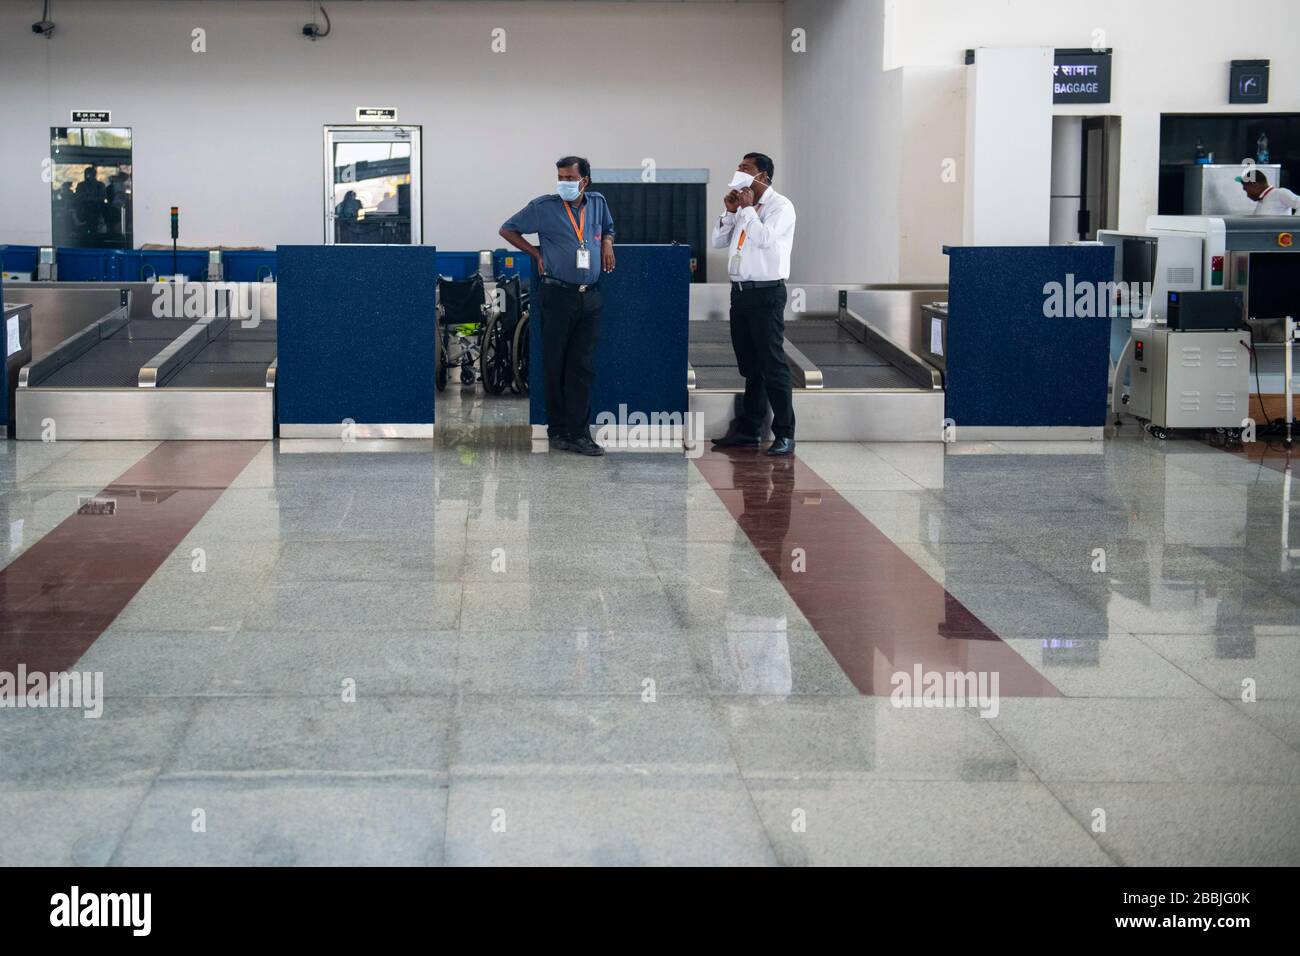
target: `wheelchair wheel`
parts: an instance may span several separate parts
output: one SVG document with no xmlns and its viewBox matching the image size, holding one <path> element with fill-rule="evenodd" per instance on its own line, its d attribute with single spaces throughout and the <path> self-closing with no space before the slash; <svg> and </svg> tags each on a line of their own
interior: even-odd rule
<svg viewBox="0 0 1300 956">
<path fill-rule="evenodd" d="M 448 382 L 447 359 L 447 345 L 445 333 L 438 336 L 438 351 L 436 362 L 435 385 L 438 392 L 444 391 Z"/>
<path fill-rule="evenodd" d="M 506 339 L 505 330 L 500 317 L 494 317 L 484 335 L 480 358 L 481 377 L 485 390 L 491 394 L 500 395 L 513 385 L 513 372 L 510 360 L 510 344 Z"/>
<path fill-rule="evenodd" d="M 529 388 L 529 333 L 530 317 L 526 314 L 520 320 L 515 331 L 512 353 L 514 361 L 514 387 L 517 393 L 526 394 Z"/>
</svg>

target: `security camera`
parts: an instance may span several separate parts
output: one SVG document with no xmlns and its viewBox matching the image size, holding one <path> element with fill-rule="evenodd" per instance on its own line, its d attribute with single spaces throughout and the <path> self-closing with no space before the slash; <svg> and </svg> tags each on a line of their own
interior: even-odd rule
<svg viewBox="0 0 1300 956">
<path fill-rule="evenodd" d="M 55 28 L 55 22 L 48 20 L 43 20 L 36 23 L 32 24 L 31 29 L 33 33 L 44 35 L 47 39 L 50 38 Z"/>
<path fill-rule="evenodd" d="M 319 0 L 314 0 L 313 9 L 324 19 L 325 25 L 323 30 L 318 22 L 314 21 L 303 25 L 301 33 L 314 42 L 318 39 L 329 35 L 333 27 L 328 14 Z"/>
</svg>

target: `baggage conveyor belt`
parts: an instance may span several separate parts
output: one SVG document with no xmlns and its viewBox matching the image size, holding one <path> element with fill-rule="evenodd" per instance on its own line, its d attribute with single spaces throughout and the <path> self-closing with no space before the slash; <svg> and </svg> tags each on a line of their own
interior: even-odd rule
<svg viewBox="0 0 1300 956">
<path fill-rule="evenodd" d="M 786 324 L 786 341 L 795 346 L 809 362 L 822 372 L 823 389 L 909 389 L 918 387 L 916 382 L 881 354 L 849 333 L 837 320 L 836 316 L 808 316 Z"/>
<path fill-rule="evenodd" d="M 785 323 L 786 356 L 794 374 L 796 388 L 820 388 L 824 390 L 929 389 L 939 387 L 937 372 L 918 360 L 909 365 L 890 358 L 885 347 L 874 347 L 851 333 L 836 315 L 809 315 Z M 688 378 L 691 388 L 701 390 L 715 389 L 744 390 L 744 381 L 737 368 L 728 322 L 724 320 L 698 320 L 690 322 L 688 356 L 691 369 Z"/>
<path fill-rule="evenodd" d="M 905 347 L 890 339 L 848 307 L 842 299 L 839 311 L 788 316 L 785 325 L 785 354 L 792 373 L 798 437 L 808 440 L 937 440 L 941 434 L 943 411 L 942 373 Z M 731 343 L 729 320 L 714 315 L 689 322 L 687 381 L 690 408 L 703 416 L 704 435 L 713 438 L 723 433 L 736 410 L 737 399 L 744 389 Z"/>
<path fill-rule="evenodd" d="M 166 388 L 192 387 L 197 388 L 221 388 L 264 387 L 268 368 L 276 359 L 276 322 L 263 322 L 252 328 L 245 328 L 239 321 L 233 321 L 186 364 L 162 385 Z"/>
<path fill-rule="evenodd" d="M 16 401 L 16 432 L 18 439 L 41 439 L 52 422 L 58 439 L 182 440 L 187 439 L 268 439 L 274 437 L 274 385 L 276 369 L 276 322 L 267 319 L 251 326 L 223 314 L 194 319 L 172 319 L 133 314 L 130 297 L 124 292 L 121 306 L 67 338 L 20 369 Z"/>
</svg>

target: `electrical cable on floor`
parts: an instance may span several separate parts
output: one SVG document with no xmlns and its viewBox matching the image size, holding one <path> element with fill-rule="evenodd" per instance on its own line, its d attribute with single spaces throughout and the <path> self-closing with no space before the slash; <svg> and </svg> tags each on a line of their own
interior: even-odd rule
<svg viewBox="0 0 1300 956">
<path fill-rule="evenodd" d="M 1286 423 L 1285 415 L 1290 414 L 1290 409 L 1284 410 L 1284 416 L 1270 419 L 1267 415 L 1262 396 L 1262 386 L 1259 370 L 1259 364 L 1254 339 L 1254 327 L 1248 327 L 1251 342 L 1246 346 L 1250 352 L 1256 383 L 1256 397 L 1260 405 L 1261 418 L 1265 419 L 1264 423 L 1257 431 L 1257 435 L 1263 437 L 1265 446 L 1269 451 L 1283 451 L 1290 455 L 1290 451 L 1285 446 L 1283 437 Z M 1271 442 L 1266 436 L 1273 436 Z"/>
</svg>

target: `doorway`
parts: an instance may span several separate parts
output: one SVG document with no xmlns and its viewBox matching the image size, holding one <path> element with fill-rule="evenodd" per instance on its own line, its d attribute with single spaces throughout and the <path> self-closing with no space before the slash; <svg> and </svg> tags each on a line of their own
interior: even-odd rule
<svg viewBox="0 0 1300 956">
<path fill-rule="evenodd" d="M 1098 229 L 1115 229 L 1118 223 L 1120 120 L 1117 116 L 1080 116 L 1058 115 L 1053 117 L 1052 147 L 1050 240 L 1053 244 L 1095 240 Z"/>
<path fill-rule="evenodd" d="M 325 193 L 324 198 L 324 235 L 326 244 L 422 244 L 422 206 L 420 186 L 421 158 L 421 128 L 417 126 L 364 126 L 328 126 L 324 128 Z"/>
</svg>

